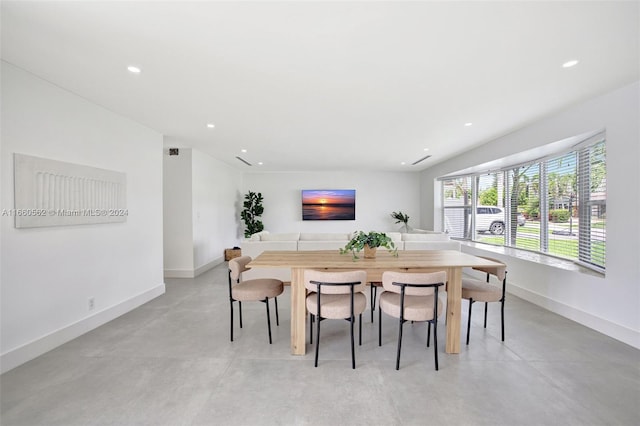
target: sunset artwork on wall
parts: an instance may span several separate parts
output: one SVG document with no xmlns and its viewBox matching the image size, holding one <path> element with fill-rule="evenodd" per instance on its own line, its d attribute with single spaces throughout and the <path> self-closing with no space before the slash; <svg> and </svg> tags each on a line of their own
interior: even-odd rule
<svg viewBox="0 0 640 426">
<path fill-rule="evenodd" d="M 302 190 L 302 212 L 303 220 L 355 220 L 355 190 Z"/>
</svg>

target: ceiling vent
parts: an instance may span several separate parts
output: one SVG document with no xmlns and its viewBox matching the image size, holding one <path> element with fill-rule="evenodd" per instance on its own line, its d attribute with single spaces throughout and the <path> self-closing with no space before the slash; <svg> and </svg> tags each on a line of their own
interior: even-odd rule
<svg viewBox="0 0 640 426">
<path fill-rule="evenodd" d="M 416 165 L 427 159 L 431 157 L 431 155 L 426 155 L 428 156 L 423 157 L 412 163 L 412 165 Z"/>
<path fill-rule="evenodd" d="M 242 158 L 238 156 L 234 157 L 243 163 L 249 166 L 251 166 L 253 165 Z"/>
</svg>

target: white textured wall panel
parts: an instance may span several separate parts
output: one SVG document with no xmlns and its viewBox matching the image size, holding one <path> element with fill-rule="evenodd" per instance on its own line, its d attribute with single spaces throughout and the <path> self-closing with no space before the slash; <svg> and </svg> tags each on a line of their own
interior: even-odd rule
<svg viewBox="0 0 640 426">
<path fill-rule="evenodd" d="M 15 209 L 5 213 L 15 215 L 15 227 L 19 228 L 125 222 L 128 214 L 126 207 L 126 175 L 123 173 L 82 165 L 19 154 L 14 154 Z"/>
</svg>

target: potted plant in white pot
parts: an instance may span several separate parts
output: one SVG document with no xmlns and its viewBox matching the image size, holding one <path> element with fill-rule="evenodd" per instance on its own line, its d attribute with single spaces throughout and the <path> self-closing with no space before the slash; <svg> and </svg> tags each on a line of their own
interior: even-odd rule
<svg viewBox="0 0 640 426">
<path fill-rule="evenodd" d="M 372 231 L 368 233 L 361 231 L 357 231 L 345 246 L 346 247 L 340 249 L 340 253 L 343 254 L 351 252 L 353 256 L 354 260 L 359 259 L 357 254 L 364 249 L 364 258 L 375 258 L 376 249 L 379 247 L 384 247 L 394 256 L 398 255 L 395 245 L 390 237 L 383 233 Z"/>
<path fill-rule="evenodd" d="M 400 211 L 396 212 L 395 211 L 391 213 L 391 217 L 397 221 L 394 223 L 403 223 L 403 231 L 408 233 L 410 228 L 409 228 L 408 224 L 409 216 L 406 214 Z"/>
</svg>

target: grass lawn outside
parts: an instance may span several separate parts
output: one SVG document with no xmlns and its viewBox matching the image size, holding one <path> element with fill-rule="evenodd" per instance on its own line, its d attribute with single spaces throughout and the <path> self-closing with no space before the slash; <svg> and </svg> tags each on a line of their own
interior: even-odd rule
<svg viewBox="0 0 640 426">
<path fill-rule="evenodd" d="M 556 256 L 573 260 L 578 260 L 578 239 L 556 239 L 550 232 L 549 239 L 549 245 L 547 253 Z M 593 241 L 591 248 L 591 262 L 597 265 L 604 266 L 605 258 L 605 242 Z M 539 238 L 523 237 L 517 237 L 516 242 L 516 248 L 539 251 L 540 245 Z M 503 236 L 484 236 L 480 235 L 477 241 L 490 244 L 499 245 L 504 245 L 505 240 Z M 519 229 L 529 234 L 534 234 L 526 226 Z M 535 230 L 535 228 L 530 229 Z"/>
</svg>

